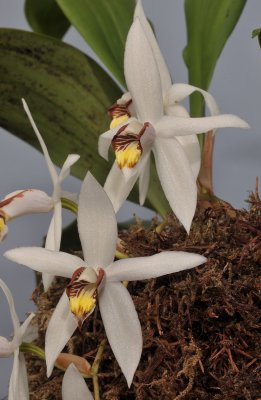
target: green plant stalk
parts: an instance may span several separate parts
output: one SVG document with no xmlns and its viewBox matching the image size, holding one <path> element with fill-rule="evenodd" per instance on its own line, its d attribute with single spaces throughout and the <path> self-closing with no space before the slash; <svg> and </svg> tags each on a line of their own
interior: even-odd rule
<svg viewBox="0 0 261 400">
<path fill-rule="evenodd" d="M 78 207 L 77 203 L 76 203 L 73 201 L 63 197 L 61 199 L 62 206 L 63 208 L 68 210 L 72 212 L 77 215 L 78 213 Z"/>
<path fill-rule="evenodd" d="M 103 339 L 99 346 L 98 351 L 97 353 L 91 369 L 92 375 L 93 384 L 94 392 L 94 399 L 96 400 L 100 400 L 99 384 L 98 379 L 98 373 L 100 364 L 107 340 L 105 339 Z"/>
</svg>

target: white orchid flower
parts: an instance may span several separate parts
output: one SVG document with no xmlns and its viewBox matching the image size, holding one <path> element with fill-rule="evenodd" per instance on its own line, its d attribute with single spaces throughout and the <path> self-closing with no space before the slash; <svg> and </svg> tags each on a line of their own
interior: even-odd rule
<svg viewBox="0 0 261 400">
<path fill-rule="evenodd" d="M 64 180 L 70 173 L 70 168 L 79 160 L 80 156 L 76 154 L 69 154 L 63 165 L 59 175 L 56 171 L 55 167 L 50 157 L 48 150 L 42 137 L 35 123 L 28 107 L 24 99 L 22 99 L 24 109 L 41 146 L 43 153 L 51 178 L 53 185 L 53 192 L 51 200 L 53 211 L 53 215 L 46 238 L 45 247 L 46 249 L 59 251 L 60 247 L 62 230 L 62 210 L 61 197 L 67 197 L 76 201 L 76 196 L 73 194 L 62 192 L 61 185 Z M 49 288 L 55 276 L 44 273 L 42 276 L 45 292 Z M 29 206 L 33 207 L 32 201 Z"/>
<path fill-rule="evenodd" d="M 171 86 L 171 78 L 154 36 L 143 12 L 141 2 L 137 3 L 134 21 L 129 31 L 125 48 L 124 69 L 128 92 L 110 111 L 114 119 L 111 129 L 100 136 L 99 141 L 99 154 L 108 160 L 108 149 L 111 144 L 116 156 L 116 160 L 107 178 L 104 187 L 112 202 L 116 213 L 126 199 L 139 177 L 140 204 L 144 203 L 148 191 L 150 174 L 150 155 L 152 150 L 156 163 L 156 167 L 162 187 L 173 211 L 188 232 L 195 211 L 197 195 L 196 178 L 198 174 L 200 165 L 200 154 L 196 134 L 224 127 L 234 127 L 247 128 L 248 124 L 237 116 L 228 114 L 219 116 L 219 110 L 212 96 L 202 90 L 189 85 L 177 84 Z M 191 118 L 179 102 L 196 90 L 200 91 L 204 97 L 212 115 L 204 118 Z"/>
<path fill-rule="evenodd" d="M 16 312 L 12 295 L 6 284 L 0 278 L 0 286 L 4 293 L 8 303 L 13 324 L 14 332 L 13 340 L 9 341 L 4 337 L 0 337 L 0 357 L 5 357 L 14 356 L 14 361 L 9 386 L 9 391 L 8 400 L 29 400 L 28 382 L 24 355 L 19 352 L 19 346 L 23 341 L 30 342 L 37 337 L 36 331 L 30 324 L 34 314 L 30 314 L 21 326 Z"/>
<path fill-rule="evenodd" d="M 84 378 L 81 375 L 78 370 L 73 363 L 67 368 L 67 369 L 64 375 L 63 381 L 62 384 L 62 399 L 65 400 L 93 400 L 93 397 L 85 382 Z"/>
<path fill-rule="evenodd" d="M 142 337 L 140 323 L 132 300 L 128 291 L 122 283 L 123 280 L 132 281 L 148 279 L 192 268 L 203 263 L 207 260 L 201 255 L 183 252 L 168 251 L 148 257 L 142 257 L 120 260 L 113 262 L 117 239 L 117 224 L 113 207 L 108 197 L 103 189 L 92 176 L 89 172 L 82 185 L 79 199 L 78 228 L 84 256 L 84 261 L 78 257 L 61 252 L 55 252 L 40 248 L 18 248 L 6 252 L 5 256 L 9 259 L 39 271 L 67 277 L 71 277 L 71 281 L 61 298 L 52 316 L 47 329 L 45 350 L 48 376 L 50 376 L 56 359 L 77 327 L 81 327 L 86 318 L 92 313 L 98 300 L 101 314 L 108 340 L 122 371 L 130 385 L 141 356 L 142 346 Z"/>
<path fill-rule="evenodd" d="M 75 154 L 70 154 L 65 161 L 59 175 L 58 175 L 49 155 L 47 148 L 41 135 L 35 123 L 28 107 L 24 99 L 22 99 L 23 106 L 42 149 L 44 156 L 53 184 L 53 192 L 51 197 L 43 191 L 36 189 L 28 189 L 15 191 L 7 195 L 4 199 L 0 201 L 0 241 L 2 241 L 8 232 L 7 222 L 20 216 L 36 213 L 45 213 L 53 210 L 54 213 L 49 227 L 46 239 L 45 247 L 49 249 L 58 251 L 60 247 L 62 226 L 62 212 L 61 197 L 69 198 L 71 200 L 77 201 L 76 195 L 62 191 L 61 185 L 65 178 L 69 175 L 71 166 L 78 160 L 80 156 Z M 47 290 L 53 280 L 53 276 L 45 274 L 43 276 L 43 282 L 45 290 Z"/>
</svg>

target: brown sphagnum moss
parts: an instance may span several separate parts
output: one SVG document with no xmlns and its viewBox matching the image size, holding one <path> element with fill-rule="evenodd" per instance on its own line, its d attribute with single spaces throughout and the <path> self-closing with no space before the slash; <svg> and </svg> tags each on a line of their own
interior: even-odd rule
<svg viewBox="0 0 261 400">
<path fill-rule="evenodd" d="M 207 263 L 192 270 L 128 285 L 142 325 L 144 346 L 141 360 L 132 385 L 129 389 L 108 344 L 105 350 L 99 372 L 99 381 L 102 400 L 182 400 L 197 400 L 201 399 L 222 400 L 252 400 L 261 398 L 260 364 L 261 344 L 260 278 L 261 250 L 261 202 L 257 193 L 250 195 L 250 210 L 235 210 L 225 202 L 216 202 L 210 208 L 198 207 L 189 236 L 185 232 L 173 215 L 169 216 L 167 225 L 160 234 L 155 232 L 156 224 L 154 220 L 150 229 L 145 229 L 140 222 L 120 234 L 125 251 L 134 256 L 147 256 L 166 250 L 182 250 L 200 253 L 208 258 Z M 47 380 L 45 373 L 45 362 L 27 355 L 31 400 L 61 400 L 61 384 L 63 372 L 55 368 L 51 378 Z M 85 324 L 81 332 L 77 331 L 66 347 L 65 351 L 83 356 L 92 364 L 99 345 L 105 334 L 98 308 Z M 34 293 L 34 298 L 38 308 L 37 317 L 40 335 L 38 344 L 43 346 L 46 326 L 53 310 L 68 280 L 58 278 L 56 283 L 46 294 Z M 88 379 L 88 386 L 92 391 L 92 380 Z"/>
</svg>

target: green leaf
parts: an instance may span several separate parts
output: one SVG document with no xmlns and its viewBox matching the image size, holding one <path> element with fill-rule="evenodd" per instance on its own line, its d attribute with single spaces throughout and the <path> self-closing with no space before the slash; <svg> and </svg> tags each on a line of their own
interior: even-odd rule
<svg viewBox="0 0 261 400">
<path fill-rule="evenodd" d="M 97 150 L 98 136 L 108 129 L 109 121 L 106 110 L 121 95 L 121 91 L 107 74 L 92 60 L 78 50 L 58 40 L 33 33 L 16 30 L 0 29 L 0 125 L 40 150 L 38 142 L 22 107 L 21 98 L 24 97 L 27 102 L 46 143 L 55 164 L 61 165 L 69 153 L 77 153 L 82 156 L 73 169 L 73 174 L 82 179 L 88 170 L 92 170 L 98 179 L 103 182 L 111 166 L 99 156 Z"/>
<path fill-rule="evenodd" d="M 56 0 L 59 6 L 75 28 L 76 28 L 100 59 L 120 83 L 125 85 L 123 66 L 124 48 L 127 35 L 130 26 L 132 22 L 135 4 L 135 0 L 100 0 L 96 1 L 90 0 L 79 0 L 75 1 L 69 0 Z"/>
<path fill-rule="evenodd" d="M 186 17 L 188 42 L 183 54 L 185 62 L 188 68 L 189 76 L 189 83 L 203 89 L 207 90 L 210 84 L 217 61 L 225 44 L 233 30 L 245 6 L 246 0 L 185 0 L 185 13 Z M 198 93 L 191 95 L 191 114 L 196 117 L 204 115 L 204 107 L 202 97 Z"/>
<path fill-rule="evenodd" d="M 62 38 L 67 31 L 71 25 L 69 21 L 65 16 L 57 4 L 55 0 L 25 0 L 24 11 L 28 22 L 34 32 L 44 34 L 58 38 Z"/>
<path fill-rule="evenodd" d="M 39 144 L 22 107 L 21 98 L 25 98 L 38 127 L 43 136 L 54 163 L 61 166 L 69 153 L 77 153 L 82 156 L 72 169 L 72 174 L 82 179 L 90 169 L 96 178 L 103 183 L 112 165 L 100 157 L 97 150 L 98 136 L 108 129 L 110 122 L 106 112 L 107 108 L 121 96 L 121 91 L 106 73 L 92 60 L 78 50 L 58 40 L 45 36 L 23 31 L 0 28 L 0 125 L 28 143 L 39 149 Z M 163 215 L 169 210 L 169 206 L 163 194 L 154 166 L 152 165 L 150 188 L 146 205 L 153 208 Z M 138 203 L 137 189 L 131 195 L 131 199 Z"/>
</svg>

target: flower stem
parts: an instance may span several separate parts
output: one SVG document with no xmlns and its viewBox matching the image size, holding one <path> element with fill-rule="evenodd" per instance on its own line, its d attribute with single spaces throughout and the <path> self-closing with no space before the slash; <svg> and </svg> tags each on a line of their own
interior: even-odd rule
<svg viewBox="0 0 261 400">
<path fill-rule="evenodd" d="M 168 223 L 167 219 L 166 219 L 155 228 L 155 232 L 158 234 L 160 234 L 164 228 L 165 228 Z"/>
<path fill-rule="evenodd" d="M 32 343 L 23 342 L 20 346 L 20 348 L 19 348 L 21 352 L 30 353 L 31 353 L 38 356 L 40 358 L 44 360 L 45 360 L 45 353 L 43 349 Z"/>
<path fill-rule="evenodd" d="M 78 211 L 78 205 L 73 201 L 63 197 L 61 199 L 62 207 L 69 210 L 77 215 Z"/>
<path fill-rule="evenodd" d="M 213 161 L 214 139 L 214 135 L 212 131 L 209 131 L 205 136 L 205 140 L 201 158 L 201 166 L 198 178 L 199 188 L 200 194 L 207 194 L 211 196 L 215 193 L 213 191 L 212 168 Z"/>
<path fill-rule="evenodd" d="M 120 259 L 125 259 L 130 257 L 125 253 L 119 252 L 121 251 L 116 250 L 115 253 L 115 258 Z"/>
<path fill-rule="evenodd" d="M 91 369 L 92 375 L 93 384 L 94 392 L 94 399 L 96 400 L 100 400 L 99 388 L 98 375 L 99 366 L 102 359 L 102 357 L 105 347 L 107 340 L 105 339 L 103 339 L 99 346 L 96 356 Z"/>
</svg>

